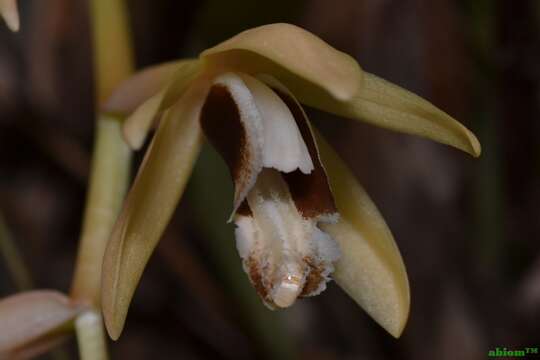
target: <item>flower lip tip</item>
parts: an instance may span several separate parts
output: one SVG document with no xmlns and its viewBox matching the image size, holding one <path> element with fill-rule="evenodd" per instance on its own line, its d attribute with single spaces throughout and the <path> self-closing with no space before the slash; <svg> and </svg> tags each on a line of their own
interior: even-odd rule
<svg viewBox="0 0 540 360">
<path fill-rule="evenodd" d="M 20 28 L 20 25 L 18 21 L 14 22 L 8 22 L 8 26 L 11 31 L 16 33 L 19 32 Z"/>
<path fill-rule="evenodd" d="M 127 145 L 128 145 L 131 150 L 136 151 L 140 150 L 143 146 L 144 140 L 143 138 L 139 138 L 133 137 L 125 127 L 124 127 L 122 131 L 122 138 Z"/>
<path fill-rule="evenodd" d="M 396 339 L 398 339 L 402 336 L 405 329 L 408 321 L 408 317 L 409 313 L 407 312 L 406 316 L 402 322 L 397 324 L 393 329 L 389 328 L 386 329 L 390 335 Z"/>
<path fill-rule="evenodd" d="M 105 327 L 109 336 L 113 341 L 117 341 L 119 338 L 122 332 L 123 326 L 118 327 L 118 326 L 113 325 L 111 321 L 109 321 L 107 316 L 104 316 L 104 319 Z"/>
<path fill-rule="evenodd" d="M 473 135 L 473 141 L 471 142 L 472 146 L 472 151 L 471 155 L 476 158 L 480 157 L 482 153 L 482 148 L 480 143 L 477 138 Z"/>
<path fill-rule="evenodd" d="M 300 280 L 292 276 L 288 276 L 283 280 L 274 288 L 272 296 L 273 303 L 280 308 L 285 308 L 289 307 L 294 304 L 296 300 L 301 292 L 302 288 L 300 285 Z"/>
<path fill-rule="evenodd" d="M 10 13 L 11 12 L 7 12 L 3 14 L 5 22 L 8 28 L 13 32 L 18 32 L 20 29 L 20 23 L 18 15 L 16 12 Z"/>
<path fill-rule="evenodd" d="M 482 152 L 482 148 L 480 143 L 477 137 L 470 130 L 466 129 L 467 138 L 467 142 L 463 145 L 459 146 L 460 149 L 466 152 L 472 156 L 472 157 L 477 158 L 481 156 Z"/>
</svg>

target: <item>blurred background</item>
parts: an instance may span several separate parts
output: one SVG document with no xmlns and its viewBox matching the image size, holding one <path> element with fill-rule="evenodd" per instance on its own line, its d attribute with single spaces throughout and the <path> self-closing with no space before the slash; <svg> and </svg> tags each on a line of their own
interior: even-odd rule
<svg viewBox="0 0 540 360">
<path fill-rule="evenodd" d="M 300 301 L 291 309 L 271 313 L 260 303 L 243 272 L 234 242 L 232 226 L 225 224 L 232 205 L 232 187 L 225 166 L 212 149 L 205 148 L 178 211 L 147 268 L 134 299 L 122 338 L 111 346 L 112 359 L 483 359 L 495 347 L 519 348 L 540 346 L 540 1 L 530 0 L 513 1 L 465 0 L 280 0 L 257 2 L 249 0 L 163 1 L 131 0 L 129 6 L 138 68 L 181 57 L 194 56 L 205 48 L 253 26 L 282 21 L 298 24 L 356 58 L 363 68 L 423 96 L 475 131 L 484 149 L 479 160 L 443 145 L 310 110 L 308 114 L 334 145 L 372 196 L 393 232 L 410 276 L 412 305 L 409 322 L 400 340 L 395 340 L 370 319 L 335 283 L 320 296 Z M 0 25 L 0 228 L 14 239 L 29 275 L 14 279 L 0 260 L 0 296 L 11 294 L 23 287 L 69 289 L 84 205 L 94 128 L 93 91 L 87 2 L 82 0 L 21 1 L 22 30 L 16 35 Z M 71 340 L 55 358 L 76 358 L 75 341 Z"/>
</svg>

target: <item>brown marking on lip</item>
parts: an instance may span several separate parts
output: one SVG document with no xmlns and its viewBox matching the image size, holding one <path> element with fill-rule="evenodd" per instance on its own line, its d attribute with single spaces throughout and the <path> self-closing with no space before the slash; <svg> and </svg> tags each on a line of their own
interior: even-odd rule
<svg viewBox="0 0 540 360">
<path fill-rule="evenodd" d="M 241 204 L 239 207 L 236 212 L 240 215 L 253 217 L 253 214 L 251 209 L 247 201 L 247 199 L 245 199 Z"/>
<path fill-rule="evenodd" d="M 274 308 L 275 305 L 269 295 L 268 289 L 264 282 L 263 277 L 263 271 L 260 266 L 258 262 L 254 257 L 250 256 L 245 262 L 250 281 L 254 287 L 257 293 L 260 297 L 269 307 Z"/>
<path fill-rule="evenodd" d="M 287 182 L 292 197 L 299 212 L 306 218 L 313 218 L 320 215 L 333 214 L 337 212 L 333 196 L 330 189 L 326 173 L 321 163 L 315 142 L 307 121 L 301 108 L 297 102 L 287 94 L 274 88 L 274 90 L 290 110 L 305 142 L 314 165 L 314 170 L 309 174 L 304 174 L 300 170 L 296 170 L 290 173 L 283 173 L 283 178 Z"/>
<path fill-rule="evenodd" d="M 227 87 L 219 84 L 215 84 L 211 88 L 201 111 L 200 120 L 201 126 L 208 140 L 220 154 L 228 166 L 230 172 L 237 189 L 242 188 L 249 178 L 250 173 L 249 161 L 252 156 L 247 145 L 246 132 L 242 124 L 238 107 Z"/>
<path fill-rule="evenodd" d="M 308 257 L 303 258 L 304 263 L 308 265 L 308 273 L 302 293 L 301 292 L 300 297 L 307 297 L 312 295 L 319 287 L 321 283 L 325 281 L 324 277 L 322 275 L 323 269 L 321 269 L 321 265 L 317 265 L 312 258 Z"/>
</svg>

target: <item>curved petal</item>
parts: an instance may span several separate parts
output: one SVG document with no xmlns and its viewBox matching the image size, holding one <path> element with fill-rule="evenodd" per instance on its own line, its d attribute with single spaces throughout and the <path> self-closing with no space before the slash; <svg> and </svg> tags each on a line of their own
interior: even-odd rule
<svg viewBox="0 0 540 360">
<path fill-rule="evenodd" d="M 256 106 L 261 116 L 263 131 L 263 166 L 267 168 L 273 168 L 284 173 L 289 173 L 298 170 L 307 175 L 313 171 L 314 166 L 307 147 L 303 139 L 297 124 L 291 111 L 283 100 L 269 87 L 261 81 L 255 78 L 245 74 L 240 74 L 241 78 L 251 93 Z"/>
<path fill-rule="evenodd" d="M 122 115 L 127 115 L 131 113 L 147 99 L 158 92 L 165 87 L 174 75 L 183 68 L 185 64 L 195 60 L 181 60 L 148 67 L 138 72 L 124 81 L 115 89 L 102 108 L 104 112 Z"/>
<path fill-rule="evenodd" d="M 36 290 L 21 293 L 10 296 L 0 301 L 0 323 L 5 331 L 0 331 L 0 358 L 4 358 L 2 355 L 10 354 L 23 346 L 33 343 L 57 330 L 60 327 L 73 319 L 79 312 L 82 308 L 74 303 L 65 295 L 59 292 L 50 290 Z"/>
<path fill-rule="evenodd" d="M 477 157 L 481 154 L 481 147 L 475 135 L 464 126 L 447 114 L 422 98 L 402 88 L 372 74 L 364 72 L 359 90 L 351 99 L 343 101 L 327 96 L 321 96 L 315 92 L 310 94 L 307 90 L 295 93 L 300 102 L 327 112 L 334 113 L 341 116 L 361 120 L 385 128 L 406 133 L 425 137 L 435 141 L 455 147 Z"/>
<path fill-rule="evenodd" d="M 160 106 L 163 100 L 165 90 L 162 90 L 148 99 L 139 106 L 124 122 L 122 130 L 123 132 L 123 136 L 128 145 L 134 150 L 139 150 L 143 145 L 149 132 L 159 117 L 158 115 Z"/>
<path fill-rule="evenodd" d="M 362 71 L 354 59 L 348 55 L 335 49 L 316 36 L 294 25 L 282 23 L 261 26 L 245 31 L 222 43 L 203 52 L 200 57 L 206 60 L 209 67 L 221 67 L 230 68 L 249 73 L 269 73 L 277 78 L 296 94 L 307 93 L 316 93 L 343 100 L 351 98 L 357 91 L 362 75 Z"/>
<path fill-rule="evenodd" d="M 0 0 L 0 14 L 4 19 L 6 23 L 10 30 L 15 32 L 18 31 L 20 26 L 19 17 L 16 0 Z"/>
<path fill-rule="evenodd" d="M 201 73 L 201 62 L 195 58 L 183 61 L 181 69 L 180 67 L 168 85 L 164 94 L 162 104 L 161 102 L 159 110 L 163 110 L 168 108 L 175 104 L 179 98 L 183 95 L 186 90 L 192 82 Z"/>
<path fill-rule="evenodd" d="M 116 223 L 104 256 L 102 287 L 102 304 L 106 326 L 111 337 L 116 340 L 121 333 L 132 297 L 146 264 L 168 223 L 181 196 L 186 183 L 190 175 L 201 145 L 201 131 L 199 121 L 200 110 L 208 89 L 208 84 L 199 82 L 194 84 L 170 110 L 162 121 L 146 155 L 133 185 L 128 195 L 122 211 Z"/>
<path fill-rule="evenodd" d="M 126 81 L 111 98 L 107 106 L 110 111 L 121 110 L 123 114 L 132 113 L 124 122 L 123 131 L 126 142 L 136 151 L 141 148 L 149 131 L 162 112 L 172 106 L 183 94 L 198 74 L 199 66 L 199 60 L 183 60 L 173 63 L 163 65 L 146 70 Z"/>
<path fill-rule="evenodd" d="M 263 148 L 263 132 L 261 115 L 249 90 L 239 76 L 233 73 L 225 73 L 215 79 L 213 83 L 201 112 L 201 125 L 207 139 L 222 156 L 227 164 L 234 183 L 234 189 L 233 210 L 231 218 L 240 206 L 253 186 L 263 166 L 262 158 Z"/>
<path fill-rule="evenodd" d="M 339 243 L 342 255 L 335 265 L 334 279 L 373 319 L 395 337 L 400 337 L 409 315 L 410 295 L 407 274 L 398 248 L 395 243 L 392 235 L 381 215 L 365 191 L 345 164 L 318 132 L 316 136 L 322 162 L 326 168 L 332 190 L 341 219 L 336 224 L 322 224 L 321 228 Z"/>
<path fill-rule="evenodd" d="M 224 73 L 214 79 L 201 113 L 201 124 L 207 138 L 223 157 L 228 166 L 235 185 L 232 217 L 242 204 L 253 187 L 263 167 L 272 168 L 285 173 L 291 173 L 297 170 L 304 174 L 313 172 L 314 166 L 306 145 L 291 112 L 277 94 L 262 82 L 246 74 Z"/>
</svg>

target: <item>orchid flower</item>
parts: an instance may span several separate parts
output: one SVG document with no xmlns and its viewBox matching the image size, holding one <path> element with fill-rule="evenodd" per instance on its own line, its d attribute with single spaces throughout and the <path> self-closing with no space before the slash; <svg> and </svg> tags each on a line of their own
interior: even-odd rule
<svg viewBox="0 0 540 360">
<path fill-rule="evenodd" d="M 10 30 L 15 32 L 19 30 L 20 25 L 19 21 L 19 17 L 16 0 L 0 0 L 0 14 L 3 18 Z"/>
<path fill-rule="evenodd" d="M 248 30 L 202 53 L 199 57 L 152 67 L 139 73 L 120 86 L 103 107 L 109 113 L 129 115 L 124 124 L 125 139 L 136 150 L 142 146 L 149 131 L 159 121 L 157 128 L 113 231 L 104 257 L 102 285 L 102 303 L 107 330 L 113 339 L 119 338 L 131 299 L 147 262 L 165 229 L 182 194 L 204 139 L 214 146 L 228 165 L 235 187 L 231 220 L 236 224 L 236 245 L 246 273 L 265 305 L 272 309 L 291 306 L 297 298 L 316 295 L 324 290 L 328 281 L 332 278 L 377 322 L 395 337 L 400 337 L 408 317 L 410 300 L 408 280 L 402 259 L 391 233 L 379 212 L 347 166 L 313 127 L 300 104 L 397 131 L 423 136 L 479 156 L 481 147 L 475 136 L 457 121 L 425 100 L 360 68 L 356 61 L 305 30 L 289 24 L 272 24 Z"/>
</svg>

